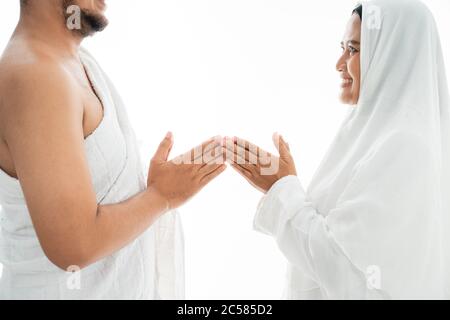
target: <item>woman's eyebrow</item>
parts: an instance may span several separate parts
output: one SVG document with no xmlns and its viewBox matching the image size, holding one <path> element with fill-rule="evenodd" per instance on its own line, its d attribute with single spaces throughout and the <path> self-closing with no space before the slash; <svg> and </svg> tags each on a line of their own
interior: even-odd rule
<svg viewBox="0 0 450 320">
<path fill-rule="evenodd" d="M 360 42 L 355 40 L 349 40 L 348 42 L 347 40 L 347 45 L 349 44 L 356 45 L 360 45 Z M 342 40 L 341 45 L 342 46 L 344 46 L 344 42 Z"/>
</svg>

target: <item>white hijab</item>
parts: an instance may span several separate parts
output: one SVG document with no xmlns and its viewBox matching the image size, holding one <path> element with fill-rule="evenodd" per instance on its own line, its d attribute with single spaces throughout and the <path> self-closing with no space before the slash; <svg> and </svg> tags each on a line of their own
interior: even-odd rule
<svg viewBox="0 0 450 320">
<path fill-rule="evenodd" d="M 440 40 L 433 16 L 424 4 L 416 0 L 375 0 L 363 3 L 363 14 L 361 44 L 361 91 L 358 106 L 350 108 L 349 112 L 329 150 L 314 176 L 307 192 L 307 197 L 326 218 L 331 233 L 344 252 L 362 272 L 366 272 L 375 266 L 381 273 L 381 290 L 392 297 L 413 298 L 449 298 L 450 249 L 450 135 L 449 94 Z"/>
</svg>

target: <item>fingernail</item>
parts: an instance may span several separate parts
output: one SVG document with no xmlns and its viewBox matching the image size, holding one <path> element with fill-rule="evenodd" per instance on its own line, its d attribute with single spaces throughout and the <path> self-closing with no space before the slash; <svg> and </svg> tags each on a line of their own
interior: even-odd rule
<svg viewBox="0 0 450 320">
<path fill-rule="evenodd" d="M 172 137 L 172 132 L 168 132 L 166 135 L 166 139 L 171 139 Z"/>
</svg>

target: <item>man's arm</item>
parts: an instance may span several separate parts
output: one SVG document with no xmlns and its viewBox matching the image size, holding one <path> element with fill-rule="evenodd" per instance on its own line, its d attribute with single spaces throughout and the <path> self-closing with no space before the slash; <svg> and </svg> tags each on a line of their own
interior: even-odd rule
<svg viewBox="0 0 450 320">
<path fill-rule="evenodd" d="M 26 200 L 31 217 L 43 250 L 49 259 L 56 265 L 64 270 L 73 265 L 83 268 L 119 250 L 136 238 L 169 209 L 174 209 L 172 196 L 178 196 L 177 205 L 182 204 L 223 171 L 223 166 L 209 165 L 201 167 L 168 165 L 167 157 L 174 141 L 169 137 L 163 141 L 152 163 L 153 181 L 147 190 L 119 204 L 98 207 L 85 154 L 83 128 L 82 129 L 83 106 L 71 80 L 62 70 L 52 66 L 46 66 L 24 71 L 9 83 L 10 88 L 3 112 L 3 134 L 8 145 Z M 166 192 L 170 184 L 174 185 L 172 194 Z M 177 177 L 182 178 L 186 182 L 179 186 Z"/>
</svg>

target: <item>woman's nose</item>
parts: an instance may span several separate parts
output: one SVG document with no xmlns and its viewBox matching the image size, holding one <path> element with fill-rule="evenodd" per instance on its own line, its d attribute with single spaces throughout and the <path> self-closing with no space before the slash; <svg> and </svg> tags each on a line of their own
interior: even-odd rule
<svg viewBox="0 0 450 320">
<path fill-rule="evenodd" d="M 346 61 L 344 53 L 339 59 L 337 62 L 336 66 L 336 70 L 339 72 L 341 72 L 345 70 L 346 68 Z"/>
</svg>

